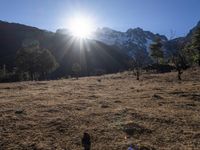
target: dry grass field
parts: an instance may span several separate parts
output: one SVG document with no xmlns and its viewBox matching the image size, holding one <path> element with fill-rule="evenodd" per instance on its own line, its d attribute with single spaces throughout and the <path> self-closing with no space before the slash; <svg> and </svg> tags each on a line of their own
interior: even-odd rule
<svg viewBox="0 0 200 150">
<path fill-rule="evenodd" d="M 137 145 L 142 149 L 154 149 L 163 150 L 167 149 L 178 150 L 200 150 L 200 69 L 194 68 L 184 72 L 182 82 L 177 81 L 175 72 L 163 74 L 144 74 L 139 81 L 135 80 L 135 76 L 128 72 L 96 77 L 85 77 L 78 80 L 68 79 L 53 81 L 30 82 L 10 83 L 0 83 L 0 150 L 82 150 L 81 141 L 83 132 L 86 131 L 91 135 L 92 146 L 92 150 L 126 150 L 130 144 Z"/>
</svg>

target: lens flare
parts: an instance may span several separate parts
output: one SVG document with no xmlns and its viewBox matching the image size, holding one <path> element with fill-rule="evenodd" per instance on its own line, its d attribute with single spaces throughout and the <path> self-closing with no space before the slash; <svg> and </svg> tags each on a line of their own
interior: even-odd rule
<svg viewBox="0 0 200 150">
<path fill-rule="evenodd" d="M 69 21 L 69 29 L 72 35 L 76 37 L 83 38 L 90 38 L 91 35 L 93 31 L 93 25 L 91 19 L 90 19 L 87 17 L 81 16 L 77 16 L 73 18 Z"/>
</svg>

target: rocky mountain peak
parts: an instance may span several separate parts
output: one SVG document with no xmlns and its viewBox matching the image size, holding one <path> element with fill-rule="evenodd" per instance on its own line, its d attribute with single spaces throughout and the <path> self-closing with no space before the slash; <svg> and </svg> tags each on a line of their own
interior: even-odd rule
<svg viewBox="0 0 200 150">
<path fill-rule="evenodd" d="M 117 31 L 109 28 L 102 28 L 97 30 L 94 34 L 94 39 L 100 41 L 109 45 L 114 45 L 120 47 L 120 48 L 125 50 L 130 51 L 141 49 L 142 49 L 148 52 L 149 50 L 149 45 L 154 41 L 156 37 L 160 37 L 163 42 L 167 42 L 167 38 L 163 35 L 155 34 L 149 31 L 145 31 L 141 28 L 137 27 L 139 28 L 131 28 L 124 32 Z"/>
<path fill-rule="evenodd" d="M 193 27 L 187 35 L 186 38 L 189 39 L 190 39 L 197 28 L 200 27 L 200 20 L 195 27 Z"/>
<path fill-rule="evenodd" d="M 134 29 L 132 28 L 128 29 L 126 32 L 127 33 L 138 33 L 136 32 L 142 33 L 143 31 L 143 29 L 139 27 L 135 28 Z"/>
<path fill-rule="evenodd" d="M 200 26 L 200 20 L 197 24 L 197 26 Z"/>
</svg>

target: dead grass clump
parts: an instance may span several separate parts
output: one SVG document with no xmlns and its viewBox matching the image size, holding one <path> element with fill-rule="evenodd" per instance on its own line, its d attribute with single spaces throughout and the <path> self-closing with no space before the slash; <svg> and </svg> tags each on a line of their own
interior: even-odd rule
<svg viewBox="0 0 200 150">
<path fill-rule="evenodd" d="M 87 97 L 92 98 L 94 98 L 95 99 L 100 97 L 96 95 L 90 95 Z"/>
<path fill-rule="evenodd" d="M 15 114 L 21 114 L 25 113 L 25 110 L 23 109 L 17 109 L 15 112 Z"/>
<path fill-rule="evenodd" d="M 197 101 L 199 101 L 200 103 L 200 94 L 194 94 L 194 93 L 190 95 L 192 100 Z"/>
<path fill-rule="evenodd" d="M 109 108 L 110 107 L 109 104 L 110 106 L 109 102 L 105 101 L 100 101 L 99 104 L 100 104 L 100 108 Z"/>
<path fill-rule="evenodd" d="M 184 93 L 186 94 L 181 94 L 182 97 L 187 97 L 191 99 L 191 100 L 198 101 L 200 102 L 200 94 L 194 93 Z"/>
<path fill-rule="evenodd" d="M 153 118 L 151 119 L 158 123 L 163 124 L 171 125 L 175 123 L 175 121 L 173 119 L 165 117 L 166 118 Z"/>
<path fill-rule="evenodd" d="M 155 148 L 147 146 L 143 146 L 139 147 L 139 150 L 157 150 Z"/>
<path fill-rule="evenodd" d="M 42 112 L 55 113 L 60 111 L 57 109 L 50 108 L 42 111 Z"/>
<path fill-rule="evenodd" d="M 5 90 L 3 89 L 7 90 L 11 89 L 11 87 L 0 87 L 1 90 Z"/>
<path fill-rule="evenodd" d="M 165 99 L 163 97 L 157 94 L 154 94 L 152 97 L 152 99 L 157 99 L 155 100 L 161 99 Z"/>
<path fill-rule="evenodd" d="M 36 81 L 38 82 L 33 82 L 32 85 L 47 85 L 48 83 L 49 82 L 45 82 L 41 81 L 42 82 Z"/>
<path fill-rule="evenodd" d="M 68 129 L 68 125 L 65 120 L 59 119 L 60 118 L 56 119 L 55 119 L 45 122 L 45 127 L 52 132 L 54 131 L 55 133 L 55 131 L 61 133 L 65 133 Z"/>
<path fill-rule="evenodd" d="M 98 82 L 101 82 L 101 79 L 97 79 Z"/>
<path fill-rule="evenodd" d="M 123 102 L 119 100 L 115 100 L 114 103 L 121 103 Z"/>
<path fill-rule="evenodd" d="M 175 106 L 177 106 L 179 108 L 187 110 L 194 110 L 197 105 L 193 103 L 184 103 L 182 104 L 175 104 Z"/>
<path fill-rule="evenodd" d="M 101 108 L 109 108 L 109 106 L 105 104 L 103 104 L 102 103 Z"/>
<path fill-rule="evenodd" d="M 185 92 L 181 91 L 174 91 L 169 93 L 170 94 L 178 95 L 185 94 Z"/>
<path fill-rule="evenodd" d="M 151 133 L 153 132 L 149 129 L 145 128 L 145 127 L 132 122 L 130 123 L 124 124 L 123 127 L 123 131 L 130 136 L 136 135 L 147 134 Z"/>
<path fill-rule="evenodd" d="M 122 79 L 122 76 L 112 76 L 111 79 Z"/>
<path fill-rule="evenodd" d="M 192 100 L 196 101 L 200 101 L 200 94 L 198 93 L 193 93 L 181 91 L 174 91 L 176 92 L 172 92 L 169 94 L 174 94 L 179 96 L 182 97 L 187 97 Z"/>
<path fill-rule="evenodd" d="M 145 145 L 131 144 L 131 147 L 135 150 L 156 150 L 154 147 L 146 145 Z M 127 145 L 128 148 L 130 145 Z"/>
</svg>

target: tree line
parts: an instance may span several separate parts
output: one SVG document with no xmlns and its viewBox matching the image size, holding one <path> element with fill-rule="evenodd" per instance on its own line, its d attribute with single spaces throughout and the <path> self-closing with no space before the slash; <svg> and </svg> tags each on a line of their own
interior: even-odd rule
<svg viewBox="0 0 200 150">
<path fill-rule="evenodd" d="M 173 69 L 177 69 L 177 76 L 180 81 L 181 79 L 181 75 L 185 69 L 197 63 L 200 67 L 200 27 L 196 29 L 196 30 L 192 37 L 191 41 L 186 43 L 183 41 L 177 41 L 175 45 L 171 46 L 170 49 L 177 49 L 169 54 L 169 57 L 165 58 L 165 54 L 163 44 L 160 38 L 156 38 L 154 42 L 150 45 L 149 50 L 150 48 L 150 54 L 141 49 L 139 50 L 134 50 L 131 58 L 129 59 L 127 64 L 130 69 L 135 71 L 136 79 L 139 80 L 141 73 L 143 69 L 160 71 Z M 43 80 L 48 79 L 49 74 L 50 74 L 58 68 L 59 64 L 53 54 L 47 49 L 41 48 L 39 42 L 35 40 L 27 40 L 23 42 L 21 49 L 17 51 L 15 60 L 16 66 L 12 71 L 7 71 L 6 66 L 0 66 L 0 82 L 18 81 L 27 80 Z M 72 64 L 71 69 L 74 75 L 77 79 L 80 75 L 81 69 L 81 64 L 77 63 Z M 149 54 L 152 59 L 152 63 L 149 63 Z M 105 72 L 106 71 L 100 71 Z"/>
<path fill-rule="evenodd" d="M 9 80 L 13 81 L 22 80 L 42 80 L 46 79 L 48 74 L 55 70 L 57 68 L 58 64 L 55 58 L 48 49 L 40 48 L 39 42 L 34 40 L 30 41 L 26 41 L 22 44 L 22 48 L 17 51 L 16 56 L 16 62 L 15 60 L 16 66 L 12 72 L 7 72 L 5 64 L 3 68 L 2 70 L 1 68 L 1 79 L 6 81 Z"/>
<path fill-rule="evenodd" d="M 176 69 L 177 70 L 177 74 L 178 80 L 181 80 L 181 76 L 184 70 L 193 65 L 198 64 L 199 67 L 200 65 L 200 27 L 198 27 L 193 34 L 193 35 L 190 42 L 185 43 L 185 41 L 176 41 L 176 44 L 171 45 L 170 49 L 174 49 L 176 50 L 172 50 L 167 59 L 165 57 L 163 44 L 160 38 L 156 38 L 154 42 L 150 46 L 150 55 L 153 60 L 153 61 L 152 65 L 147 63 L 145 58 L 147 58 L 145 53 L 142 53 L 141 50 L 136 51 L 132 57 L 130 61 L 130 65 L 132 66 L 132 70 L 135 71 L 137 81 L 139 79 L 142 69 L 147 69 L 159 71 L 165 70 L 168 71 L 172 69 Z"/>
</svg>

